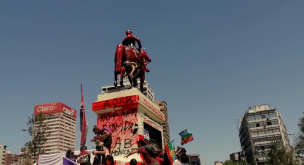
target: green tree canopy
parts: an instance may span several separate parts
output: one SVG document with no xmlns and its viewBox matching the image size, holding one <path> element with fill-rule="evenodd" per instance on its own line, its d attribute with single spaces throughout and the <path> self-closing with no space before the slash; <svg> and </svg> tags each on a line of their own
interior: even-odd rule
<svg viewBox="0 0 304 165">
<path fill-rule="evenodd" d="M 280 140 L 273 139 L 270 146 L 270 150 L 267 156 L 267 164 L 274 165 L 296 165 L 294 154 L 294 152 L 293 150 L 289 150 L 284 146 L 282 141 Z"/>
<path fill-rule="evenodd" d="M 26 150 L 24 154 L 23 153 L 24 163 L 26 165 L 31 165 L 31 164 L 36 162 L 37 158 L 38 155 L 41 154 L 45 153 L 43 146 L 46 142 L 47 141 L 47 137 L 51 134 L 48 132 L 49 128 L 46 123 L 45 120 L 47 119 L 46 116 L 41 113 L 37 115 L 34 115 L 28 118 L 28 122 L 26 123 L 28 128 L 27 129 L 23 129 L 21 130 L 25 132 L 30 136 L 31 140 L 25 143 Z"/>
</svg>

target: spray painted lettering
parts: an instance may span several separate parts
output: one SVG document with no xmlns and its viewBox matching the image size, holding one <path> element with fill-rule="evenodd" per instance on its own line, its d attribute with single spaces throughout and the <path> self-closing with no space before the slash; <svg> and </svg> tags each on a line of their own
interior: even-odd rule
<svg viewBox="0 0 304 165">
<path fill-rule="evenodd" d="M 137 108 L 134 108 L 134 106 L 123 106 L 121 110 L 117 110 L 113 112 L 101 113 L 98 116 L 97 122 L 97 126 L 100 128 L 107 127 L 111 129 L 112 131 L 112 141 L 111 150 L 112 154 L 116 157 L 115 159 L 119 158 L 120 156 L 122 160 L 124 156 L 137 149 L 138 133 L 137 135 L 138 126 L 137 121 L 138 123 L 138 112 Z"/>
<path fill-rule="evenodd" d="M 126 117 L 130 115 L 135 116 L 136 118 L 137 114 L 137 109 L 135 108 L 131 110 L 119 110 L 114 112 L 110 112 L 101 114 L 98 115 L 98 120 L 101 120 L 102 122 L 106 120 L 110 120 L 112 118 L 114 121 L 115 117 L 119 117 L 122 116 Z"/>
<path fill-rule="evenodd" d="M 153 112 L 160 118 L 163 120 L 164 120 L 164 115 L 160 110 L 155 107 L 154 107 L 152 103 L 149 102 L 151 101 L 144 99 L 146 98 L 141 98 L 141 102 L 143 103 Z"/>
<path fill-rule="evenodd" d="M 114 149 L 112 151 L 112 155 L 115 156 L 124 155 L 124 156 L 129 154 L 129 153 L 134 151 L 138 148 L 132 148 L 132 142 L 131 144 L 132 140 L 130 139 L 124 139 L 123 144 L 120 139 L 119 137 L 115 142 L 115 146 L 113 147 Z"/>
<path fill-rule="evenodd" d="M 110 108 L 124 106 L 138 103 L 139 99 L 139 96 L 137 95 L 131 95 L 133 96 L 122 97 L 108 100 L 95 102 L 92 103 L 92 109 L 93 111 L 100 110 L 108 108 Z"/>
</svg>

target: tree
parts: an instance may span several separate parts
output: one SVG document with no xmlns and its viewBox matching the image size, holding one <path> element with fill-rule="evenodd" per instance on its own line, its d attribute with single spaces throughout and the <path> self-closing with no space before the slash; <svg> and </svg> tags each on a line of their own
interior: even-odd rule
<svg viewBox="0 0 304 165">
<path fill-rule="evenodd" d="M 40 154 L 46 153 L 45 152 L 42 146 L 46 143 L 47 139 L 47 135 L 48 137 L 50 134 L 50 132 L 48 132 L 49 128 L 47 125 L 48 124 L 44 121 L 47 119 L 45 115 L 41 113 L 37 115 L 33 115 L 33 116 L 28 118 L 28 122 L 26 123 L 28 127 L 27 129 L 22 129 L 22 131 L 26 132 L 31 138 L 31 140 L 25 143 L 26 151 L 23 156 L 24 156 L 24 161 L 25 165 L 32 165 L 32 159 L 34 164 L 37 160 L 37 156 Z"/>
<path fill-rule="evenodd" d="M 274 165 L 294 165 L 296 164 L 294 155 L 294 151 L 292 150 L 288 150 L 283 144 L 281 140 L 273 139 L 270 145 L 270 150 L 267 156 L 267 164 Z"/>
<path fill-rule="evenodd" d="M 230 160 L 226 160 L 224 163 L 224 165 L 234 165 L 234 162 Z"/>
<path fill-rule="evenodd" d="M 230 160 L 226 160 L 224 163 L 224 165 L 248 165 L 246 162 L 241 160 L 237 162 L 234 162 Z"/>
<path fill-rule="evenodd" d="M 304 154 L 304 117 L 303 117 L 299 119 L 298 128 L 299 126 L 299 134 L 298 134 L 296 139 L 294 140 L 296 140 L 296 144 L 297 154 Z"/>
</svg>

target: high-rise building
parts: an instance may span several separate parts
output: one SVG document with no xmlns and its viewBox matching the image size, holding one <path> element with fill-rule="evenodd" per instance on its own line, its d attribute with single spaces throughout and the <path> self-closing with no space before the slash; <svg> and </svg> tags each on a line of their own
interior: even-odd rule
<svg viewBox="0 0 304 165">
<path fill-rule="evenodd" d="M 275 138 L 282 141 L 283 145 L 289 149 L 290 149 L 290 144 L 288 135 L 287 130 L 282 117 L 280 113 L 274 108 L 270 108 L 266 103 L 265 105 L 259 105 L 250 107 L 244 115 L 244 117 L 240 120 L 241 122 L 239 130 L 240 143 L 243 151 L 245 152 L 245 156 L 248 163 L 252 165 L 264 165 L 270 148 L 271 141 Z"/>
<path fill-rule="evenodd" d="M 6 150 L 7 146 L 6 146 L 2 144 L 0 144 L 0 165 L 4 165 Z"/>
<path fill-rule="evenodd" d="M 165 119 L 165 121 L 166 122 L 162 123 L 163 131 L 164 140 L 164 144 L 166 144 L 170 142 L 170 136 L 169 123 L 168 114 L 167 103 L 164 101 L 155 101 L 154 103 L 159 106 L 160 110 L 164 115 Z"/>
<path fill-rule="evenodd" d="M 56 103 L 51 103 L 39 105 L 34 106 L 34 115 L 39 115 L 37 114 L 41 113 L 45 114 L 47 118 L 45 122 L 46 122 L 49 129 L 46 131 L 51 134 L 47 137 L 47 140 L 43 147 L 45 154 L 50 154 L 67 151 L 67 150 L 71 148 L 75 148 L 76 126 L 76 110 L 75 110 L 68 106 L 60 102 L 54 102 Z M 35 130 L 35 125 L 34 128 Z"/>
<path fill-rule="evenodd" d="M 143 94 L 150 100 L 154 102 L 154 97 L 155 99 L 154 93 L 152 89 L 149 85 L 147 81 L 145 81 L 144 84 L 144 89 Z M 123 90 L 126 90 L 123 88 L 117 88 L 117 89 L 113 86 L 115 85 L 112 85 L 108 86 L 103 86 L 102 89 L 102 94 L 111 93 Z M 126 76 L 123 80 L 125 88 L 129 88 L 131 85 L 127 77 Z M 138 83 L 137 89 L 141 90 L 140 89 L 140 79 L 138 79 L 137 85 Z M 119 86 L 120 79 L 118 75 L 118 81 L 117 79 L 118 85 Z"/>
</svg>

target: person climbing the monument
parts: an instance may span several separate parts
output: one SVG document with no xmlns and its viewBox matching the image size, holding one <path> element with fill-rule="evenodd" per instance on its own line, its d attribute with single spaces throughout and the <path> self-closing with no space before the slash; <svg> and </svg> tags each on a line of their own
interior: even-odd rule
<svg viewBox="0 0 304 165">
<path fill-rule="evenodd" d="M 112 136 L 112 130 L 110 128 L 106 127 L 103 128 L 103 130 L 102 128 L 100 132 L 101 136 L 100 135 L 101 139 L 103 139 L 104 146 L 107 148 L 111 156 L 111 152 Z"/>
<path fill-rule="evenodd" d="M 112 132 L 111 129 L 107 127 L 105 127 L 102 129 L 100 129 L 95 125 L 93 129 L 93 131 L 96 136 L 92 139 L 91 138 L 90 142 L 96 142 L 94 141 L 98 140 L 102 141 L 104 145 L 108 150 L 111 156 L 111 150 L 112 138 L 112 134 L 111 136 Z"/>
<path fill-rule="evenodd" d="M 102 165 L 100 164 L 105 165 L 106 163 L 106 156 L 110 155 L 108 150 L 104 145 L 100 136 L 95 136 L 95 138 L 96 150 L 92 152 L 93 155 L 97 155 L 94 158 L 93 164 L 91 165 Z"/>
<path fill-rule="evenodd" d="M 158 161 L 154 158 L 151 156 L 150 155 L 148 151 L 146 149 L 144 145 L 145 145 L 145 142 L 143 140 L 139 140 L 141 141 L 138 141 L 138 147 L 140 147 L 136 150 L 130 153 L 126 156 L 124 157 L 127 158 L 132 155 L 136 153 L 142 154 L 143 157 L 146 164 L 149 165 L 159 165 Z"/>
<path fill-rule="evenodd" d="M 132 48 L 136 51 L 137 55 L 139 52 L 137 51 L 142 49 L 140 48 L 142 48 L 140 39 L 135 36 L 134 37 L 132 33 L 134 33 L 130 30 L 127 30 L 126 33 L 127 37 L 122 41 L 122 43 L 124 46 L 128 46 Z M 138 46 L 138 50 L 135 46 L 135 42 L 137 42 Z"/>
<path fill-rule="evenodd" d="M 124 64 L 126 65 L 124 66 L 130 66 L 132 69 L 129 75 L 132 79 L 133 78 L 133 74 L 135 70 L 138 66 L 137 63 L 133 62 L 126 61 Z M 126 74 L 125 76 L 127 76 L 127 71 Z"/>
</svg>

